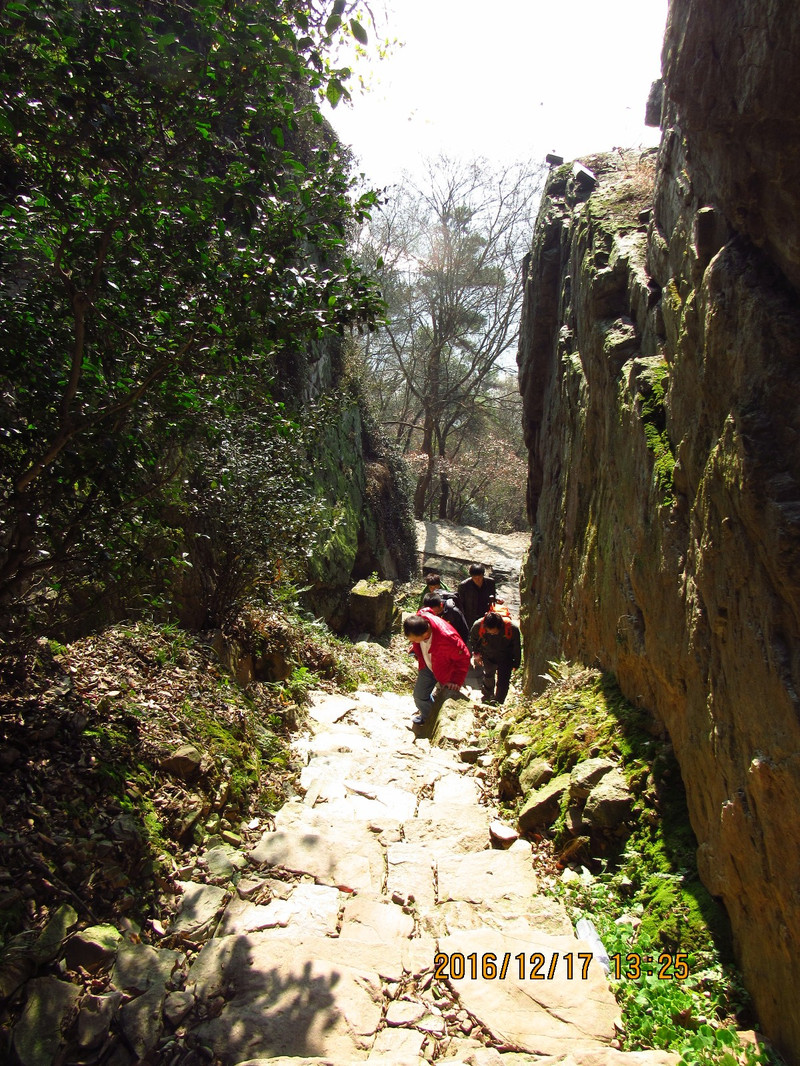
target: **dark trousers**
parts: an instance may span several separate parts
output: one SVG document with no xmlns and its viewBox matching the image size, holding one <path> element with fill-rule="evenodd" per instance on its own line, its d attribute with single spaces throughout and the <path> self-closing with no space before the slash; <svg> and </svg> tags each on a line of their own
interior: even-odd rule
<svg viewBox="0 0 800 1066">
<path fill-rule="evenodd" d="M 430 715 L 434 707 L 433 692 L 436 685 L 435 676 L 427 666 L 423 666 L 418 672 L 413 692 L 413 699 L 419 714 L 425 722 Z"/>
<path fill-rule="evenodd" d="M 494 663 L 484 658 L 483 665 L 482 698 L 486 700 L 492 700 L 499 704 L 503 704 L 508 692 L 512 670 L 511 662 Z"/>
</svg>

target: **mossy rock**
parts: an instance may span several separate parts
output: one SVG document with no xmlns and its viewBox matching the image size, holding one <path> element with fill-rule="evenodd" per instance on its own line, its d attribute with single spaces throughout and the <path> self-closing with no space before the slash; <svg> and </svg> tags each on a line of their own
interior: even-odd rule
<svg viewBox="0 0 800 1066">
<path fill-rule="evenodd" d="M 377 638 L 387 632 L 391 626 L 394 603 L 393 598 L 393 581 L 375 581 L 361 580 L 351 590 L 349 600 L 349 623 L 356 630 L 366 632 Z"/>
<path fill-rule="evenodd" d="M 356 584 L 351 591 L 351 594 L 371 598 L 378 598 L 392 595 L 394 587 L 393 581 L 371 581 L 364 579 Z"/>
<path fill-rule="evenodd" d="M 445 698 L 435 718 L 431 732 L 430 742 L 432 746 L 451 748 L 457 748 L 463 746 L 474 732 L 475 728 L 475 720 L 474 711 L 471 703 L 467 701 L 453 698 Z"/>
<path fill-rule="evenodd" d="M 557 820 L 561 812 L 561 805 L 562 799 L 569 787 L 569 774 L 562 774 L 535 791 L 529 794 L 518 816 L 518 827 L 521 833 L 552 826 Z"/>
<path fill-rule="evenodd" d="M 641 933 L 645 934 L 662 949 L 673 953 L 677 951 L 690 952 L 708 950 L 710 932 L 723 957 L 730 954 L 730 929 L 726 914 L 719 908 L 699 881 L 693 880 L 686 884 L 673 878 L 652 878 L 648 886 L 649 903 L 642 917 Z"/>
<path fill-rule="evenodd" d="M 85 929 L 74 935 L 67 941 L 65 953 L 66 962 L 70 969 L 82 968 L 91 973 L 96 972 L 110 965 L 114 958 L 123 936 L 113 925 L 100 924 Z"/>
</svg>

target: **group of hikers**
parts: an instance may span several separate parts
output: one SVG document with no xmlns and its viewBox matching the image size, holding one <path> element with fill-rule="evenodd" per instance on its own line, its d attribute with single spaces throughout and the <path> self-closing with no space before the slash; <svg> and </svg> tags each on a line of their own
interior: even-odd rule
<svg viewBox="0 0 800 1066">
<path fill-rule="evenodd" d="M 469 576 L 459 584 L 455 594 L 444 586 L 438 573 L 432 570 L 425 575 L 426 586 L 420 596 L 417 613 L 406 617 L 403 624 L 406 637 L 410 640 L 419 668 L 413 694 L 416 712 L 412 719 L 412 726 L 423 726 L 433 711 L 439 694 L 446 690 L 458 698 L 467 699 L 462 691 L 471 663 L 482 673 L 482 702 L 492 705 L 502 705 L 507 695 L 512 671 L 521 664 L 521 642 L 519 629 L 511 621 L 497 596 L 494 579 L 486 576 L 484 564 L 472 563 L 469 568 Z"/>
</svg>

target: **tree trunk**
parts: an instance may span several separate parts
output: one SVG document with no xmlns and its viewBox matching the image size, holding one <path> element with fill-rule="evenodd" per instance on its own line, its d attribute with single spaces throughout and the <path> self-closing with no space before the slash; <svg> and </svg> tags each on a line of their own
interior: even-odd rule
<svg viewBox="0 0 800 1066">
<path fill-rule="evenodd" d="M 450 499 L 450 484 L 446 473 L 443 471 L 440 475 L 439 517 L 440 520 L 446 520 L 451 516 L 448 514 Z"/>
<path fill-rule="evenodd" d="M 428 495 L 433 478 L 434 456 L 428 452 L 428 463 L 425 471 L 419 476 L 415 490 L 413 503 L 415 519 L 425 519 L 425 511 Z"/>
<path fill-rule="evenodd" d="M 419 476 L 414 495 L 414 514 L 417 519 L 423 519 L 428 492 L 433 478 L 434 464 L 433 444 L 434 424 L 431 414 L 426 411 L 422 447 L 422 452 L 428 457 L 425 471 Z"/>
</svg>

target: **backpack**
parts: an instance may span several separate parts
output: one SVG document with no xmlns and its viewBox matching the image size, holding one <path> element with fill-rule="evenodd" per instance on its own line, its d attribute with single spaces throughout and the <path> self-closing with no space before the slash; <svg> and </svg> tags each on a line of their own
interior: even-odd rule
<svg viewBox="0 0 800 1066">
<path fill-rule="evenodd" d="M 511 620 L 499 611 L 495 611 L 503 620 L 504 632 L 505 638 L 509 640 L 512 638 L 513 630 Z M 479 629 L 479 635 L 482 640 L 486 634 L 485 620 L 482 620 Z M 493 611 L 496 609 L 492 608 L 491 610 Z M 507 614 L 507 609 L 504 609 Z"/>
</svg>

